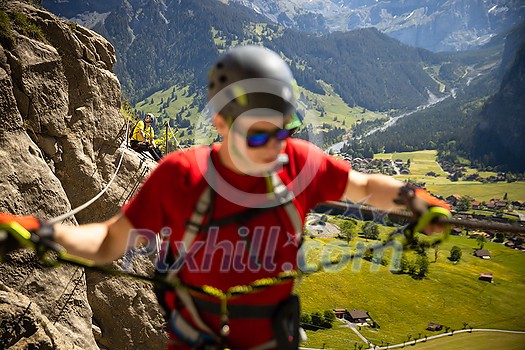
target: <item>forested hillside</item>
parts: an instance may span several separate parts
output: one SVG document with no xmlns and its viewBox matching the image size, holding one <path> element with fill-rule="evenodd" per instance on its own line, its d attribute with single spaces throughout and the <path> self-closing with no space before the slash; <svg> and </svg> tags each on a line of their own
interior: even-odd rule
<svg viewBox="0 0 525 350">
<path fill-rule="evenodd" d="M 495 166 L 502 165 L 511 171 L 525 172 L 525 100 L 523 94 L 525 90 L 525 36 L 520 36 L 521 40 L 518 45 L 515 56 L 506 51 L 514 59 L 506 72 L 498 92 L 486 102 L 480 114 L 480 121 L 474 132 L 472 147 L 470 154 L 473 159 L 483 164 Z M 524 33 L 525 26 L 522 26 L 520 33 Z"/>
<path fill-rule="evenodd" d="M 513 64 L 517 43 L 508 40 L 502 60 L 502 39 L 497 38 L 480 50 L 457 53 L 434 53 L 404 45 L 372 28 L 318 35 L 287 29 L 243 6 L 229 6 L 214 0 L 190 1 L 163 1 L 115 0 L 106 3 L 101 0 L 94 0 L 79 7 L 76 14 L 72 2 L 45 1 L 53 4 L 53 9 L 91 26 L 105 37 L 115 46 L 117 54 L 116 72 L 122 85 L 124 98 L 143 113 L 146 109 L 159 115 L 173 127 L 180 127 L 186 136 L 200 129 L 209 134 L 209 129 L 197 122 L 196 114 L 203 108 L 205 102 L 206 72 L 217 56 L 227 48 L 241 44 L 255 44 L 264 45 L 280 53 L 290 64 L 301 89 L 317 94 L 316 101 L 306 101 L 303 107 L 313 109 L 318 117 L 327 117 L 327 128 L 352 128 L 369 119 L 343 113 L 352 109 L 361 108 L 362 112 L 375 111 L 393 117 L 440 99 L 445 101 L 401 119 L 385 133 L 375 133 L 364 140 L 354 141 L 350 148 L 372 151 L 395 151 L 428 148 L 445 148 L 459 155 L 494 164 L 491 159 L 499 158 L 492 147 L 488 156 L 474 143 L 486 138 L 493 140 L 485 131 L 495 132 L 498 128 L 490 111 L 498 107 L 485 108 L 482 117 L 479 114 L 488 98 L 497 92 L 504 76 Z M 345 104 L 344 108 L 336 108 L 341 114 L 332 116 L 320 97 L 326 94 L 327 88 Z M 506 103 L 510 105 L 507 95 L 517 92 L 511 76 L 507 75 L 505 88 L 493 104 Z M 491 127 L 484 131 L 477 127 L 481 118 Z M 498 144 L 495 148 L 505 150 L 509 155 L 508 149 Z"/>
<path fill-rule="evenodd" d="M 186 1 L 170 2 L 166 7 L 162 2 L 152 1 L 147 4 L 139 1 L 123 1 L 118 8 L 110 13 L 104 21 L 99 23 L 93 28 L 111 41 L 115 46 L 119 60 L 115 68 L 121 82 L 125 97 L 133 101 L 139 100 L 155 91 L 177 84 L 184 86 L 188 85 L 192 89 L 200 89 L 206 85 L 206 70 L 219 55 L 210 31 L 214 25 L 229 33 L 239 33 L 243 40 L 243 28 L 252 21 L 256 21 L 258 17 L 246 9 L 231 9 L 213 0 L 193 1 Z"/>
<path fill-rule="evenodd" d="M 382 132 L 377 132 L 367 137 L 362 141 L 376 153 L 383 151 L 387 152 L 410 151 L 425 149 L 435 149 L 451 141 L 455 141 L 459 149 L 469 149 L 472 141 L 472 135 L 474 128 L 478 121 L 477 113 L 480 111 L 487 96 L 494 94 L 497 90 L 499 81 L 496 77 L 496 67 L 492 67 L 484 75 L 472 81 L 468 88 L 458 88 L 453 95 L 432 107 L 417 112 L 399 120 L 391 127 Z M 452 74 L 448 72 L 443 74 Z"/>
<path fill-rule="evenodd" d="M 284 35 L 267 44 L 272 47 L 283 52 L 288 57 L 293 57 L 295 62 L 305 62 L 310 69 L 299 70 L 296 74 L 299 83 L 312 90 L 316 89 L 315 80 L 323 80 L 333 85 L 335 89 L 349 105 L 360 105 L 372 110 L 402 109 L 416 106 L 425 103 L 429 97 L 429 92 L 439 95 L 439 85 L 423 68 L 438 60 L 430 52 L 406 46 L 382 34 L 375 29 L 370 28 L 345 33 L 339 32 L 321 36 L 307 35 L 300 32 L 289 31 Z"/>
<path fill-rule="evenodd" d="M 115 70 L 122 84 L 124 95 L 134 103 L 148 96 L 153 92 L 173 86 L 190 86 L 191 91 L 198 91 L 205 86 L 206 71 L 222 49 L 240 44 L 254 43 L 269 46 L 291 60 L 293 69 L 299 84 L 317 92 L 323 92 L 317 81 L 323 80 L 332 85 L 337 93 L 351 106 L 358 105 L 371 110 L 385 110 L 403 108 L 412 108 L 426 102 L 430 93 L 440 96 L 440 84 L 430 77 L 433 72 L 424 68 L 440 63 L 438 57 L 429 52 L 408 47 L 372 29 L 318 36 L 286 29 L 270 22 L 265 18 L 246 8 L 228 6 L 214 0 L 191 1 L 183 0 L 175 2 L 151 1 L 147 3 L 133 0 L 123 1 L 108 14 L 98 14 L 99 19 L 92 27 L 113 43 L 116 49 L 118 60 Z M 60 3 L 54 3 L 54 9 L 59 12 Z M 100 1 L 91 1 L 94 5 Z"/>
<path fill-rule="evenodd" d="M 523 97 L 524 86 L 525 42 L 525 24 L 515 28 L 504 36 L 505 46 L 500 64 L 487 67 L 483 75 L 473 81 L 466 87 L 456 91 L 453 97 L 432 108 L 427 109 L 404 118 L 386 131 L 371 135 L 361 142 L 350 146 L 374 152 L 384 150 L 388 152 L 427 149 L 439 149 L 452 160 L 465 157 L 480 167 L 497 166 L 503 169 L 521 172 L 525 171 L 525 103 Z M 496 52 L 498 39 L 477 54 L 484 52 L 487 56 Z M 448 79 L 453 79 L 455 67 L 449 67 L 444 74 L 452 74 Z M 467 60 L 469 52 L 462 54 Z"/>
</svg>

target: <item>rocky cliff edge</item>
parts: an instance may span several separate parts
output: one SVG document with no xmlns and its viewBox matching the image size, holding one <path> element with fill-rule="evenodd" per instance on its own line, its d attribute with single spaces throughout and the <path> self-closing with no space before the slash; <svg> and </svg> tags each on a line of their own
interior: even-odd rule
<svg viewBox="0 0 525 350">
<path fill-rule="evenodd" d="M 0 211 L 16 214 L 33 214 L 44 220 L 57 216 L 89 200 L 103 189 L 116 171 L 122 156 L 122 164 L 114 181 L 103 196 L 92 205 L 66 221 L 71 224 L 105 220 L 118 212 L 120 206 L 127 200 L 143 177 L 154 165 L 121 146 L 125 137 L 126 122 L 120 111 L 120 84 L 112 69 L 115 59 L 114 49 L 103 37 L 78 25 L 61 19 L 39 8 L 24 2 L 0 0 L 0 192 Z M 165 342 L 162 320 L 151 287 L 145 284 L 99 275 L 76 267 L 44 268 L 37 263 L 33 253 L 23 250 L 12 253 L 0 265 L 0 338 L 4 347 L 14 349 L 161 349 Z M 146 273 L 152 269 L 141 264 L 138 269 Z"/>
</svg>

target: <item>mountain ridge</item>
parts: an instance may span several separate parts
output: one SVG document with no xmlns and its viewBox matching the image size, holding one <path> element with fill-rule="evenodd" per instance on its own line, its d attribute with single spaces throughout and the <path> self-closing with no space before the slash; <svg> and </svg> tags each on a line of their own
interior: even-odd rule
<svg viewBox="0 0 525 350">
<path fill-rule="evenodd" d="M 288 27 L 319 33 L 338 31 L 347 31 L 367 27 L 374 27 L 406 44 L 435 51 L 463 50 L 483 45 L 494 35 L 510 28 L 521 21 L 525 20 L 525 6 L 517 0 L 509 1 L 494 0 L 479 2 L 460 0 L 415 0 L 393 1 L 359 0 L 315 0 L 311 1 L 293 0 L 256 0 L 252 1 L 240 0 L 231 0 L 230 4 L 242 5 L 251 8 L 264 15 L 273 21 Z M 304 18 L 311 18 L 309 26 L 304 26 Z"/>
<path fill-rule="evenodd" d="M 502 71 L 504 75 L 498 92 L 489 99 L 480 113 L 480 122 L 474 132 L 474 138 L 470 155 L 475 159 L 484 164 L 495 166 L 505 165 L 506 169 L 516 172 L 525 172 L 525 140 L 523 136 L 525 132 L 525 102 L 521 96 L 525 90 L 525 24 L 512 33 L 521 38 L 521 41 L 516 41 L 511 37 L 506 45 L 502 67 Z"/>
<path fill-rule="evenodd" d="M 479 118 L 465 119 L 462 111 L 478 108 L 488 95 L 495 93 L 494 87 L 503 77 L 503 65 L 498 74 L 493 70 L 502 59 L 503 43 L 500 35 L 480 49 L 460 52 L 434 52 L 405 45 L 373 28 L 365 28 L 349 32 L 334 32 L 321 35 L 292 30 L 271 23 L 265 17 L 242 6 L 230 6 L 213 0 L 168 2 L 161 0 L 154 0 L 146 4 L 137 0 L 113 2 L 117 9 L 105 15 L 94 27 L 112 42 L 117 50 L 118 60 L 115 68 L 126 96 L 134 104 L 140 100 L 142 106 L 153 101 L 152 95 L 160 90 L 187 88 L 185 100 L 189 104 L 177 111 L 176 123 L 169 123 L 173 127 L 191 124 L 195 110 L 202 110 L 205 104 L 206 71 L 221 52 L 232 46 L 243 44 L 264 45 L 280 53 L 290 64 L 299 85 L 314 93 L 325 94 L 323 84 L 327 84 L 351 107 L 361 107 L 365 110 L 380 111 L 393 116 L 426 104 L 431 96 L 439 98 L 456 93 L 456 89 L 466 88 L 465 92 L 457 95 L 465 99 L 465 107 L 452 106 L 453 100 L 445 102 L 446 118 L 438 118 L 427 124 L 435 127 L 425 145 L 434 147 L 463 130 L 471 130 L 471 126 L 479 123 Z M 156 101 L 162 119 L 170 119 L 163 107 L 174 101 Z M 403 123 L 415 120 L 422 113 L 416 113 Z M 508 65 L 507 55 L 504 55 L 504 65 Z M 416 130 L 406 130 L 413 134 Z"/>
<path fill-rule="evenodd" d="M 292 64 L 292 69 L 299 83 L 313 91 L 322 92 L 316 80 L 328 80 L 349 105 L 357 104 L 371 110 L 385 111 L 394 108 L 410 108 L 425 103 L 428 97 L 427 90 L 436 95 L 441 95 L 438 85 L 422 67 L 429 66 L 439 59 L 431 53 L 409 47 L 380 34 L 376 29 L 364 29 L 354 32 L 328 34 L 321 36 L 285 29 L 268 22 L 263 16 L 250 12 L 244 8 L 239 10 L 215 1 L 205 0 L 198 3 L 183 1 L 166 3 L 159 0 L 154 0 L 146 6 L 136 1 L 126 1 L 118 11 L 111 12 L 104 20 L 94 27 L 115 45 L 119 59 L 115 68 L 121 82 L 126 97 L 134 103 L 155 91 L 179 84 L 183 86 L 190 82 L 204 95 L 205 73 L 224 47 L 217 44 L 213 32 L 222 32 L 227 46 L 250 43 L 265 45 L 289 57 L 297 57 L 289 47 L 299 48 L 308 54 L 310 62 L 299 56 Z M 276 35 L 271 36 L 250 32 L 249 27 L 254 23 L 260 23 Z M 323 47 L 332 45 L 331 40 L 337 40 L 346 51 Z M 390 60 L 397 55 L 401 55 L 411 66 L 398 61 L 394 66 Z M 316 56 L 315 45 L 319 54 L 331 51 L 331 56 Z M 381 47 L 366 46 L 368 39 Z M 373 55 L 377 60 L 368 60 Z M 408 52 L 415 57 L 408 58 Z M 323 63 L 323 59 L 332 60 Z M 343 75 L 349 73 L 348 79 Z"/>
</svg>

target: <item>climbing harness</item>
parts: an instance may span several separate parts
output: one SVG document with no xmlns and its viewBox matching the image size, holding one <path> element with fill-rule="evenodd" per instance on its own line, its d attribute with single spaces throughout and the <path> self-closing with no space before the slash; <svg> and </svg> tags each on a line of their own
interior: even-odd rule
<svg viewBox="0 0 525 350">
<path fill-rule="evenodd" d="M 286 271 L 280 273 L 275 277 L 265 278 L 257 280 L 248 285 L 230 287 L 226 292 L 212 286 L 203 286 L 201 292 L 184 288 L 174 289 L 177 297 L 189 313 L 195 323 L 202 331 L 197 330 L 184 320 L 176 308 L 172 308 L 169 313 L 165 309 L 167 322 L 174 335 L 197 349 L 203 342 L 217 344 L 223 349 L 226 344 L 226 338 L 229 334 L 229 318 L 273 318 L 279 309 L 272 305 L 229 305 L 229 301 L 238 296 L 252 293 L 260 289 L 267 288 L 298 277 L 298 271 Z M 256 216 L 268 211 L 283 207 L 294 229 L 296 239 L 300 240 L 302 232 L 302 221 L 294 202 L 294 196 L 288 189 L 276 172 L 272 171 L 268 175 L 268 194 L 270 203 L 261 207 L 250 208 L 240 213 L 216 220 L 212 220 L 213 206 L 216 194 L 212 186 L 208 185 L 201 194 L 195 205 L 193 212 L 186 224 L 186 229 L 182 237 L 182 243 L 189 248 L 193 243 L 200 232 L 206 232 L 211 227 L 220 227 L 236 223 L 241 219 L 245 222 Z M 299 303 L 293 314 L 298 316 L 292 320 L 282 316 L 291 314 L 281 312 L 281 319 L 278 323 L 281 336 L 255 348 L 260 350 L 272 348 L 280 341 L 298 343 L 299 331 Z M 221 317 L 220 335 L 216 335 L 205 323 L 200 316 L 201 312 L 213 313 Z M 166 297 L 170 297 L 163 288 L 156 287 L 156 291 L 160 304 L 166 308 L 167 304 Z M 167 273 L 166 278 L 171 281 L 181 284 L 178 274 L 179 268 Z M 212 149 L 208 156 L 208 171 L 215 169 L 212 165 Z M 213 302 L 199 296 L 211 296 L 219 301 Z M 213 176 L 204 176 L 203 178 L 214 178 L 213 174 L 207 174 Z M 174 260 L 171 254 L 168 260 Z"/>
</svg>

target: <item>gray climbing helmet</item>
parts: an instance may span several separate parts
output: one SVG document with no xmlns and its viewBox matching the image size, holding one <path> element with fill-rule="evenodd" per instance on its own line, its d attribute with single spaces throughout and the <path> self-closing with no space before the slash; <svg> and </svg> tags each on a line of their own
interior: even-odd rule
<svg viewBox="0 0 525 350">
<path fill-rule="evenodd" d="M 239 46 L 228 51 L 222 55 L 211 69 L 208 76 L 208 102 L 213 112 L 218 113 L 225 117 L 231 117 L 235 118 L 244 113 L 250 111 L 263 109 L 275 115 L 276 112 L 285 116 L 295 117 L 296 103 L 293 91 L 293 75 L 287 63 L 276 53 L 268 49 L 258 46 Z"/>
</svg>

